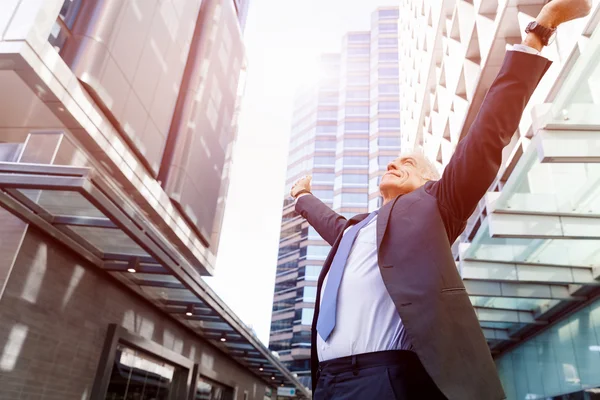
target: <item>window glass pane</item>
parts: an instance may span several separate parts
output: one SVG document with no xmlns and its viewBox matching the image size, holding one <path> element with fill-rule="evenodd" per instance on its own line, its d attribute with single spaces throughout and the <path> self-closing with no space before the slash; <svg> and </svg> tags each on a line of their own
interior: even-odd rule
<svg viewBox="0 0 600 400">
<path fill-rule="evenodd" d="M 370 40 L 370 33 L 361 33 L 359 34 L 349 34 L 348 37 L 348 41 L 353 43 L 362 42 L 369 42 Z"/>
<path fill-rule="evenodd" d="M 305 280 L 313 281 L 317 280 L 320 274 L 322 268 L 321 266 L 307 265 L 305 268 Z"/>
<path fill-rule="evenodd" d="M 393 33 L 397 33 L 398 31 L 398 25 L 394 23 L 395 24 L 391 24 L 387 23 L 388 24 L 380 24 L 379 26 L 379 30 L 380 32 Z"/>
<path fill-rule="evenodd" d="M 380 10 L 378 13 L 379 18 L 382 19 L 395 19 L 399 18 L 399 10 L 397 9 L 391 9 L 389 10 Z"/>
<path fill-rule="evenodd" d="M 315 196 L 321 200 L 325 201 L 329 201 L 333 200 L 333 191 L 331 190 L 313 190 L 312 192 L 314 196 Z"/>
<path fill-rule="evenodd" d="M 327 140 L 319 140 L 315 142 L 315 148 L 318 149 L 335 149 L 336 147 L 336 143 L 335 141 Z"/>
<path fill-rule="evenodd" d="M 312 226 L 309 226 L 308 231 L 308 239 L 313 240 L 321 240 L 322 238 Z"/>
<path fill-rule="evenodd" d="M 301 324 L 304 325 L 311 325 L 312 323 L 313 318 L 314 314 L 314 309 L 310 309 L 304 308 L 303 310 L 302 308 L 301 320 Z"/>
<path fill-rule="evenodd" d="M 307 246 L 306 251 L 307 256 L 305 257 L 308 259 L 322 259 L 324 260 L 327 256 L 330 250 L 330 246 L 320 246 L 310 245 L 312 246 Z"/>
<path fill-rule="evenodd" d="M 336 133 L 337 131 L 337 125 L 318 125 L 316 128 L 316 133 Z"/>
<path fill-rule="evenodd" d="M 314 157 L 314 165 L 317 166 L 331 166 L 335 164 L 335 157 L 331 156 L 318 156 Z"/>
<path fill-rule="evenodd" d="M 370 110 L 368 106 L 347 106 L 345 110 L 345 112 L 346 116 L 368 116 Z"/>
<path fill-rule="evenodd" d="M 351 62 L 347 64 L 347 67 L 348 71 L 362 71 L 369 70 L 370 66 L 368 62 Z"/>
<path fill-rule="evenodd" d="M 106 395 L 106 399 L 119 399 L 132 398 L 147 399 L 168 400 L 176 390 L 174 382 L 174 376 L 180 371 L 174 366 L 166 363 L 152 356 L 119 344 L 116 351 L 115 359 Z"/>
<path fill-rule="evenodd" d="M 366 205 L 368 201 L 368 194 L 356 193 L 342 193 L 342 201 L 343 205 Z"/>
<path fill-rule="evenodd" d="M 366 122 L 346 122 L 345 125 L 345 130 L 346 132 L 351 131 L 368 132 L 369 130 L 369 122 L 364 121 Z"/>
<path fill-rule="evenodd" d="M 337 110 L 320 110 L 317 115 L 317 119 L 332 119 L 337 120 L 337 116 L 338 114 Z"/>
<path fill-rule="evenodd" d="M 347 49 L 347 53 L 350 55 L 369 55 L 370 53 L 370 48 L 368 47 L 351 47 Z"/>
<path fill-rule="evenodd" d="M 382 47 L 398 46 L 398 40 L 395 38 L 379 38 L 378 41 L 379 46 Z"/>
<path fill-rule="evenodd" d="M 234 391 L 232 387 L 225 386 L 203 377 L 199 377 L 197 386 L 196 393 L 194 400 L 233 400 Z"/>
<path fill-rule="evenodd" d="M 383 84 L 378 86 L 379 93 L 384 94 L 395 94 L 399 93 L 399 89 L 400 89 L 398 84 Z"/>
<path fill-rule="evenodd" d="M 346 166 L 364 166 L 368 165 L 368 157 L 366 156 L 347 156 L 343 157 L 343 165 Z"/>
<path fill-rule="evenodd" d="M 306 286 L 305 288 L 304 286 L 303 297 L 303 301 L 306 302 L 315 302 L 316 298 L 317 288 L 315 287 Z"/>
<path fill-rule="evenodd" d="M 379 127 L 382 128 L 399 128 L 400 126 L 400 119 L 398 118 L 380 118 L 379 121 Z"/>
<path fill-rule="evenodd" d="M 344 174 L 342 177 L 343 184 L 367 184 L 368 182 L 368 175 L 366 174 Z"/>
<path fill-rule="evenodd" d="M 393 68 L 379 68 L 378 71 L 380 77 L 389 77 L 398 78 L 399 76 L 399 68 L 391 67 Z"/>
<path fill-rule="evenodd" d="M 328 183 L 328 184 L 333 183 L 333 182 L 335 178 L 335 174 L 331 173 L 314 173 L 312 176 L 312 182 L 315 183 L 315 182 Z"/>
<path fill-rule="evenodd" d="M 394 161 L 397 157 L 398 156 L 379 156 L 378 158 L 378 162 L 380 166 L 387 166 L 390 162 Z"/>
<path fill-rule="evenodd" d="M 390 111 L 399 111 L 400 109 L 400 103 L 397 101 L 383 101 L 378 103 L 378 110 L 379 112 Z"/>
<path fill-rule="evenodd" d="M 370 82 L 370 76 L 368 75 L 349 75 L 347 78 L 347 82 L 348 84 L 361 85 L 368 85 Z"/>
<path fill-rule="evenodd" d="M 400 137 L 379 137 L 378 140 L 378 145 L 381 147 L 387 147 L 385 146 L 394 147 L 398 147 L 401 145 L 401 141 Z"/>
<path fill-rule="evenodd" d="M 368 91 L 360 90 L 351 90 L 346 92 L 346 97 L 349 99 L 369 99 L 369 93 Z"/>
<path fill-rule="evenodd" d="M 379 60 L 382 61 L 397 61 L 399 60 L 398 53 L 394 52 L 387 52 L 385 53 L 380 53 L 379 56 Z"/>
<path fill-rule="evenodd" d="M 344 148 L 367 148 L 369 143 L 368 144 L 368 139 L 354 139 L 350 138 L 344 140 Z"/>
</svg>

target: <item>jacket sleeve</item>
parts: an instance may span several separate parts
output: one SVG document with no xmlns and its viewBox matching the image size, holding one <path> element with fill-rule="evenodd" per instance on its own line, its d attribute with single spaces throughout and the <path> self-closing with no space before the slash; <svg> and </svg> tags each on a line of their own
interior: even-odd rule
<svg viewBox="0 0 600 400">
<path fill-rule="evenodd" d="M 342 233 L 347 221 L 345 218 L 338 214 L 316 197 L 313 195 L 306 195 L 298 198 L 295 209 L 302 217 L 304 217 L 323 239 L 333 246 L 338 236 Z"/>
<path fill-rule="evenodd" d="M 518 51 L 508 51 L 498 76 L 489 89 L 478 114 L 465 138 L 459 143 L 453 156 L 446 168 L 441 179 L 429 186 L 428 192 L 437 198 L 439 206 L 444 208 L 446 213 L 461 221 L 467 220 L 496 177 L 502 161 L 502 150 L 508 144 L 518 128 L 524 109 L 540 81 L 551 64 L 546 58 Z"/>
</svg>

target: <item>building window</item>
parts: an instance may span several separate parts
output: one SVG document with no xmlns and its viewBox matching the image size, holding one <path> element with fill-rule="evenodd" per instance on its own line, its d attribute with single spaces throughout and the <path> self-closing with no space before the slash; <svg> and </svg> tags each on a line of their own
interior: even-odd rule
<svg viewBox="0 0 600 400">
<path fill-rule="evenodd" d="M 348 75 L 346 80 L 349 85 L 368 85 L 370 82 L 370 76 L 368 75 Z"/>
<path fill-rule="evenodd" d="M 346 116 L 368 116 L 370 111 L 368 106 L 348 106 L 345 108 L 345 112 Z"/>
<path fill-rule="evenodd" d="M 368 62 L 348 62 L 347 67 L 348 71 L 364 71 L 369 70 L 370 66 Z"/>
<path fill-rule="evenodd" d="M 361 99 L 368 100 L 369 98 L 369 92 L 365 90 L 349 90 L 351 91 L 347 91 L 346 96 L 347 99 Z"/>
<path fill-rule="evenodd" d="M 387 52 L 385 53 L 380 53 L 379 56 L 379 61 L 382 62 L 398 62 L 399 58 L 399 57 L 397 52 Z"/>
<path fill-rule="evenodd" d="M 379 94 L 398 94 L 400 90 L 399 85 L 397 84 L 382 84 L 378 85 Z"/>
<path fill-rule="evenodd" d="M 203 400 L 233 400 L 234 394 L 234 389 L 230 387 L 217 383 L 204 377 L 199 377 L 197 382 L 195 395 L 192 399 Z"/>
<path fill-rule="evenodd" d="M 370 33 L 361 33 L 359 34 L 349 34 L 348 37 L 348 42 L 353 43 L 362 43 L 369 42 L 370 40 Z"/>
<path fill-rule="evenodd" d="M 305 280 L 310 281 L 314 281 L 318 280 L 322 267 L 320 266 L 311 265 L 307 265 L 306 267 L 305 265 Z"/>
<path fill-rule="evenodd" d="M 333 199 L 333 191 L 331 190 L 314 190 L 313 189 L 312 194 L 318 198 L 323 201 L 332 201 Z"/>
<path fill-rule="evenodd" d="M 98 398 L 115 399 L 135 398 L 144 399 L 160 399 L 187 398 L 187 385 L 194 366 L 192 361 L 158 344 L 138 336 L 112 323 L 109 327 L 94 387 L 94 393 Z"/>
<path fill-rule="evenodd" d="M 345 205 L 360 205 L 362 206 L 367 204 L 368 202 L 368 194 L 358 193 L 342 193 L 342 204 Z"/>
<path fill-rule="evenodd" d="M 368 184 L 368 175 L 364 174 L 343 174 L 342 176 L 342 180 L 343 184 L 359 184 L 364 185 Z"/>
<path fill-rule="evenodd" d="M 398 129 L 400 126 L 400 119 L 398 118 L 380 118 L 379 121 L 379 128 L 383 129 L 387 128 Z"/>
<path fill-rule="evenodd" d="M 321 260 L 322 259 L 324 260 L 327 256 L 328 255 L 330 250 L 330 246 L 319 246 L 309 245 L 311 246 L 307 246 L 306 251 L 307 256 L 305 257 L 308 259 L 316 260 L 317 259 Z"/>
<path fill-rule="evenodd" d="M 336 133 L 337 131 L 337 125 L 320 125 L 316 126 L 316 132 L 317 134 L 322 133 Z"/>
<path fill-rule="evenodd" d="M 322 119 L 329 120 L 334 119 L 332 120 L 337 120 L 338 113 L 337 110 L 322 110 L 317 113 L 317 119 Z"/>
<path fill-rule="evenodd" d="M 379 137 L 378 140 L 378 145 L 381 147 L 400 147 L 401 145 L 401 140 L 399 136 L 397 137 Z"/>
<path fill-rule="evenodd" d="M 397 33 L 398 31 L 398 24 L 392 23 L 387 23 L 383 24 L 379 24 L 379 32 L 392 33 Z"/>
<path fill-rule="evenodd" d="M 366 156 L 346 156 L 344 157 L 343 158 L 343 165 L 344 167 L 355 166 L 367 166 L 368 164 L 368 157 Z"/>
<path fill-rule="evenodd" d="M 345 125 L 345 132 L 355 131 L 360 132 L 368 132 L 369 130 L 369 122 L 346 122 Z"/>
<path fill-rule="evenodd" d="M 58 51 L 62 49 L 66 41 L 71 35 L 71 29 L 72 29 L 81 6 L 81 0 L 65 0 L 62 6 L 57 19 L 53 26 L 48 40 L 53 47 Z"/>
<path fill-rule="evenodd" d="M 312 180 L 313 184 L 318 183 L 324 183 L 329 184 L 333 183 L 333 182 L 335 178 L 335 174 L 331 173 L 313 173 L 312 178 Z"/>
<path fill-rule="evenodd" d="M 389 112 L 400 111 L 400 102 L 396 101 L 382 101 L 378 103 L 378 112 Z"/>
<path fill-rule="evenodd" d="M 318 156 L 314 157 L 314 165 L 317 166 L 331 166 L 335 165 L 335 157 L 331 156 Z"/>
<path fill-rule="evenodd" d="M 315 287 L 310 287 L 306 286 L 308 287 L 304 287 L 303 296 L 303 301 L 306 302 L 315 302 L 316 300 L 317 288 Z"/>
<path fill-rule="evenodd" d="M 378 69 L 378 73 L 380 78 L 398 78 L 399 76 L 399 68 L 395 67 L 388 67 L 386 68 L 380 68 Z"/>
<path fill-rule="evenodd" d="M 335 149 L 336 147 L 336 143 L 335 141 L 327 140 L 317 140 L 315 143 L 315 148 L 318 149 Z"/>
<path fill-rule="evenodd" d="M 346 138 L 348 139 L 344 139 L 344 148 L 368 148 L 369 143 L 368 139 L 367 139 Z"/>
<path fill-rule="evenodd" d="M 314 314 L 314 309 L 310 308 L 304 308 L 302 309 L 301 320 L 301 324 L 304 325 L 312 325 L 312 322 Z"/>
<path fill-rule="evenodd" d="M 390 163 L 397 159 L 399 157 L 393 156 L 379 156 L 378 159 L 378 164 L 381 166 L 386 166 Z"/>
<path fill-rule="evenodd" d="M 399 17 L 399 10 L 397 9 L 392 9 L 388 10 L 379 10 L 378 15 L 379 19 L 398 19 Z"/>
<path fill-rule="evenodd" d="M 361 56 L 369 55 L 370 53 L 370 47 L 351 47 L 347 49 L 348 56 L 349 55 L 363 55 Z"/>
<path fill-rule="evenodd" d="M 398 42 L 397 38 L 380 38 L 379 37 L 378 42 L 379 47 L 396 47 L 398 46 Z"/>
</svg>

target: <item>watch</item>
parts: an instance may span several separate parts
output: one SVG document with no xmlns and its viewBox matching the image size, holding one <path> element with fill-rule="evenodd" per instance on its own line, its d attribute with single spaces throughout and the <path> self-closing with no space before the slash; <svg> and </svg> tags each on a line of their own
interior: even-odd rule
<svg viewBox="0 0 600 400">
<path fill-rule="evenodd" d="M 556 37 L 556 28 L 551 28 L 545 27 L 541 25 L 536 21 L 531 21 L 527 26 L 525 30 L 526 33 L 533 33 L 541 40 L 543 45 L 547 46 L 552 43 L 553 43 Z"/>
</svg>

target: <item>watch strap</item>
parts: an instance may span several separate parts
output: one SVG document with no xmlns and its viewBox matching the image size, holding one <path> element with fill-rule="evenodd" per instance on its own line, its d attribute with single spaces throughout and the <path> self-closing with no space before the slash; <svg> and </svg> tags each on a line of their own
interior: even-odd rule
<svg viewBox="0 0 600 400">
<path fill-rule="evenodd" d="M 301 190 L 295 194 L 294 198 L 297 199 L 300 195 L 305 194 L 312 194 L 312 192 L 310 192 L 310 191 L 306 189 L 303 189 Z"/>
</svg>

